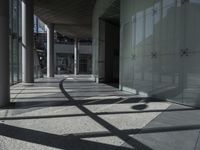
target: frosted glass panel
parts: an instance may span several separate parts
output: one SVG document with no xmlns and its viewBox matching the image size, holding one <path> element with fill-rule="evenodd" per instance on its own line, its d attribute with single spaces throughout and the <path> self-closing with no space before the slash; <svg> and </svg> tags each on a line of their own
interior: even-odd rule
<svg viewBox="0 0 200 150">
<path fill-rule="evenodd" d="M 125 89 L 126 88 L 133 88 L 133 81 L 134 77 L 133 72 L 134 68 L 133 64 L 133 60 L 131 58 L 128 58 L 121 60 L 122 71 L 121 76 L 122 74 L 122 81 L 121 79 L 122 85 Z"/>
<path fill-rule="evenodd" d="M 122 28 L 123 28 L 122 31 L 122 44 L 121 49 L 122 53 L 121 53 L 123 58 L 126 58 L 131 56 L 133 51 L 132 48 L 132 40 L 133 42 L 132 37 L 132 22 L 127 22 L 129 23 L 124 24 Z"/>
<path fill-rule="evenodd" d="M 134 5 L 131 10 L 127 11 L 126 7 L 130 8 L 131 0 L 126 2 L 122 1 L 120 2 L 124 4 L 122 8 L 128 14 L 132 16 L 132 24 L 128 23 L 122 22 L 123 33 L 121 55 L 123 57 L 122 68 L 124 85 L 128 86 L 139 91 L 147 93 L 161 99 L 169 99 L 177 102 L 191 105 L 200 106 L 200 66 L 199 68 L 200 60 L 200 0 L 190 0 L 184 2 L 180 0 L 163 0 L 147 1 L 143 0 L 139 1 L 135 1 Z"/>
<path fill-rule="evenodd" d="M 162 6 L 161 10 L 162 9 L 161 32 L 161 52 L 159 53 L 164 54 L 170 54 L 175 52 L 175 44 L 176 36 L 175 38 L 176 30 L 176 19 L 180 16 L 177 16 L 176 9 L 176 1 L 174 0 L 163 0 Z"/>
<path fill-rule="evenodd" d="M 132 23 L 131 21 L 123 25 L 122 33 L 122 37 L 121 54 L 121 66 L 122 70 L 121 71 L 121 75 L 122 79 L 121 80 L 123 88 L 133 88 L 133 66 L 133 55 L 134 49 L 133 51 L 132 29 Z"/>
<path fill-rule="evenodd" d="M 193 0 L 191 1 L 186 6 L 186 36 L 187 38 L 186 43 L 186 47 L 190 49 L 190 51 L 197 52 L 195 51 L 199 51 L 200 53 L 200 18 L 200 1 L 198 1 L 198 2 Z"/>
<path fill-rule="evenodd" d="M 184 65 L 184 69 L 183 76 L 184 74 L 183 89 L 183 102 L 186 104 L 197 106 L 200 106 L 200 73 L 200 69 L 198 64 L 199 64 L 200 53 L 194 53 L 196 54 L 191 53 L 186 57 L 185 57 L 183 61 Z"/>
<path fill-rule="evenodd" d="M 141 12 L 137 12 L 136 15 L 136 46 L 142 45 L 144 41 L 144 35 L 143 37 L 144 33 L 144 11 L 139 11 Z"/>
<path fill-rule="evenodd" d="M 152 50 L 153 52 L 153 46 L 154 34 L 154 30 L 153 15 L 153 6 L 151 7 L 147 9 L 146 8 L 145 15 L 145 39 L 144 54 L 145 56 L 150 55 L 151 55 Z"/>
<path fill-rule="evenodd" d="M 153 60 L 153 90 L 152 95 L 156 96 L 157 98 L 164 99 L 169 99 L 173 100 L 177 102 L 182 102 L 182 89 L 181 78 L 183 67 L 182 62 L 182 58 L 177 54 L 173 54 L 169 55 L 162 55 Z"/>
<path fill-rule="evenodd" d="M 134 67 L 134 89 L 135 87 L 138 91 L 143 92 L 150 94 L 152 90 L 152 61 L 151 56 L 145 56 L 141 57 L 137 57 L 135 60 Z"/>
</svg>

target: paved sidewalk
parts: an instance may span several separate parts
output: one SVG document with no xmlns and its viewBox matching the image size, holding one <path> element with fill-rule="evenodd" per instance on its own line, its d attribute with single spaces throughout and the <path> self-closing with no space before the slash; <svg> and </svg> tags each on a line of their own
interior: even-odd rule
<svg viewBox="0 0 200 150">
<path fill-rule="evenodd" d="M 97 84 L 88 76 L 56 76 L 55 78 L 47 79 L 48 78 L 38 79 L 33 86 L 26 86 L 19 84 L 11 87 L 12 106 L 0 110 L 0 149 L 8 150 L 31 149 L 43 150 L 56 149 L 79 150 L 113 150 L 117 149 L 124 150 L 136 149 L 141 150 L 175 150 L 179 149 L 184 150 L 196 150 L 200 149 L 200 144 L 198 140 L 200 129 L 200 110 L 153 99 L 147 98 L 121 91 L 111 86 L 103 84 Z"/>
</svg>

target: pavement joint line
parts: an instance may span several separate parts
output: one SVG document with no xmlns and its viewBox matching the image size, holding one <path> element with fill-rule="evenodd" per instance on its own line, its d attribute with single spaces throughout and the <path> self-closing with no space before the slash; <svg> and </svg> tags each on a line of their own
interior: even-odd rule
<svg viewBox="0 0 200 150">
<path fill-rule="evenodd" d="M 137 145 L 139 145 L 143 147 L 147 150 L 152 150 L 152 149 L 145 145 L 139 142 L 139 141 L 128 135 L 119 129 L 108 122 L 97 115 L 93 114 L 95 113 L 93 112 L 87 108 L 82 105 L 76 105 L 77 107 L 78 108 L 86 114 L 92 119 L 97 122 L 97 123 L 105 128 L 111 132 L 123 141 L 131 146 L 131 148 L 133 148 L 135 149 L 136 144 Z M 59 85 L 62 92 L 69 101 L 73 101 L 74 100 L 73 97 L 68 94 L 65 90 L 63 86 L 63 82 L 66 80 L 62 80 Z M 128 99 L 123 99 L 123 101 L 127 100 Z"/>
<path fill-rule="evenodd" d="M 162 111 L 164 112 L 155 112 L 159 114 L 157 115 L 151 120 L 142 128 L 141 129 L 138 133 L 134 134 L 135 135 L 140 134 L 142 131 L 144 129 L 151 123 L 155 120 L 162 114 L 168 110 L 168 108 L 173 104 L 171 104 L 164 110 Z M 128 143 L 125 142 L 119 146 L 123 146 L 123 145 Z"/>
<path fill-rule="evenodd" d="M 105 110 L 113 106 L 114 105 L 125 101 L 129 99 L 127 98 L 123 99 L 120 101 L 116 101 L 118 102 L 111 104 L 107 104 L 110 105 L 101 109 L 98 110 L 102 111 L 100 110 Z M 105 99 L 100 99 L 96 100 L 89 102 L 84 103 L 83 105 L 86 104 L 91 104 L 99 101 L 103 101 Z M 119 97 L 120 100 L 122 97 Z M 69 89 L 70 89 L 70 88 L 69 87 Z"/>
<path fill-rule="evenodd" d="M 22 87 L 24 88 L 20 90 L 18 94 L 15 95 L 15 97 L 10 99 L 12 101 L 10 102 L 14 102 L 14 101 L 18 95 L 22 93 L 22 90 L 23 92 L 26 87 Z M 5 113 L 4 117 L 8 117 L 8 114 L 10 110 L 8 108 Z M 6 121 L 1 121 L 4 123 Z"/>
<path fill-rule="evenodd" d="M 12 103 L 18 96 L 18 95 L 22 93 L 26 88 L 27 87 L 23 87 L 23 89 L 22 89 L 12 98 L 11 99 Z"/>
<path fill-rule="evenodd" d="M 52 112 L 56 113 L 66 110 L 66 108 L 61 108 L 63 109 L 59 109 Z M 75 106 L 70 106 L 73 107 L 77 107 Z M 67 109 L 69 110 L 68 107 Z"/>
<path fill-rule="evenodd" d="M 98 99 L 96 100 L 92 100 L 89 102 L 83 103 L 86 104 L 92 104 L 96 102 L 103 101 L 105 99 Z M 120 97 L 119 98 L 120 100 Z"/>
<path fill-rule="evenodd" d="M 129 99 L 122 99 L 122 100 L 112 104 L 107 104 L 109 105 L 101 109 L 98 110 L 100 111 L 105 110 L 114 106 L 115 105 L 125 101 Z"/>
<path fill-rule="evenodd" d="M 21 94 L 25 89 L 26 91 L 26 86 L 21 86 L 24 88 L 22 89 L 21 89 L 19 93 L 12 99 L 15 100 L 19 94 Z M 37 105 L 38 108 L 43 109 L 47 109 L 42 107 L 44 106 L 41 106 L 44 104 L 34 104 L 36 105 L 31 105 L 31 109 L 32 107 L 36 107 Z M 46 91 L 46 87 L 45 86 L 41 87 L 44 88 Z M 7 114 L 6 112 L 6 115 L 3 117 L 7 117 L 8 112 Z M 58 94 L 58 92 L 53 93 L 56 94 Z M 61 93 L 60 91 L 59 93 Z M 56 89 L 57 89 L 57 88 L 56 87 Z M 58 87 L 58 89 L 59 89 L 59 88 Z M 25 94 L 26 94 L 26 93 L 25 92 Z M 63 96 L 63 98 L 64 98 L 64 97 Z M 38 107 L 38 106 L 39 106 L 40 107 Z M 23 107 L 22 108 L 23 110 Z M 30 109 L 30 108 L 29 107 L 29 109 Z M 8 110 L 7 109 L 7 111 L 8 111 Z"/>
</svg>

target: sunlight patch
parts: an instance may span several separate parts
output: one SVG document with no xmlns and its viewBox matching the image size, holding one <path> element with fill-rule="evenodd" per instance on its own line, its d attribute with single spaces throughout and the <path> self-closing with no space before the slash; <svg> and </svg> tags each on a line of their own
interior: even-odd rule
<svg viewBox="0 0 200 150">
<path fill-rule="evenodd" d="M 109 137 L 105 137 L 91 138 L 82 138 L 85 140 L 98 143 L 106 146 L 106 145 L 115 147 L 116 146 L 120 146 L 126 141 L 121 140 L 119 137 L 115 136 L 111 136 Z"/>
<path fill-rule="evenodd" d="M 116 96 L 95 96 L 97 97 L 93 97 L 85 98 L 85 100 L 90 100 L 97 99 L 101 100 L 106 99 L 120 99 L 122 97 Z"/>
<path fill-rule="evenodd" d="M 73 80 L 75 78 L 70 78 L 72 77 L 68 78 L 66 79 L 68 80 Z"/>
</svg>

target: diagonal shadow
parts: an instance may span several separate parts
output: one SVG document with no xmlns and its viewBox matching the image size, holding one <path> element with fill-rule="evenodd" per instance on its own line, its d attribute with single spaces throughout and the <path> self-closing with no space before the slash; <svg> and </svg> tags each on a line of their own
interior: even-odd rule
<svg viewBox="0 0 200 150">
<path fill-rule="evenodd" d="M 178 126 L 162 127 L 145 128 L 139 129 L 134 129 L 120 130 L 123 132 L 127 134 L 127 135 L 140 134 L 157 133 L 171 132 L 184 131 L 198 130 L 200 129 L 200 125 L 198 124 L 196 125 L 192 125 Z M 79 138 L 86 138 L 99 137 L 114 136 L 114 134 L 107 131 L 102 131 L 104 132 L 99 132 L 83 133 L 78 133 L 72 134 L 75 136 Z M 63 136 L 67 135 L 69 134 L 66 134 Z"/>
<path fill-rule="evenodd" d="M 10 106 L 2 108 L 5 109 L 19 109 L 23 108 L 38 107 L 42 107 L 65 106 L 72 106 L 80 104 L 85 105 L 94 105 L 111 104 L 115 103 L 120 104 L 126 104 L 131 103 L 129 104 L 137 103 L 145 99 L 143 98 L 129 98 L 125 101 L 120 101 L 123 99 L 121 98 L 107 99 L 103 99 L 95 100 L 97 99 L 85 100 L 76 100 L 70 101 L 62 100 L 66 98 L 64 97 L 58 97 L 56 100 L 56 97 L 36 97 L 32 98 L 15 98 L 16 100 L 21 99 L 19 100 L 23 99 L 27 100 L 28 99 L 35 100 L 33 101 L 20 101 L 12 102 Z M 47 99 L 42 101 L 40 99 Z M 58 98 L 62 98 L 58 100 L 57 100 Z M 121 103 L 118 103 L 119 102 Z"/>
<path fill-rule="evenodd" d="M 128 135 L 135 134 L 155 133 L 168 132 L 172 132 L 190 130 L 200 130 L 200 125 L 177 126 L 165 127 L 148 128 L 138 129 L 120 130 L 115 127 L 108 122 L 99 117 L 98 115 L 114 114 L 131 113 L 155 112 L 172 111 L 187 111 L 198 110 L 195 108 L 173 109 L 165 110 L 152 110 L 136 111 L 114 112 L 106 112 L 94 113 L 84 107 L 85 103 L 83 102 L 75 101 L 65 90 L 62 83 L 60 83 L 60 88 L 62 92 L 70 101 L 64 101 L 62 102 L 69 103 L 76 106 L 86 114 L 76 114 L 48 116 L 38 116 L 20 117 L 0 118 L 0 120 L 6 119 L 8 120 L 27 119 L 50 118 L 65 117 L 82 116 L 86 116 L 86 115 L 90 117 L 101 125 L 109 130 L 108 132 L 103 132 L 81 133 L 77 133 L 69 135 L 65 135 L 61 136 L 49 133 L 27 129 L 12 126 L 3 124 L 0 123 L 0 135 L 25 141 L 29 142 L 48 146 L 56 148 L 64 149 L 83 150 L 93 149 L 106 150 L 116 149 L 119 147 L 106 144 L 103 144 L 95 142 L 91 142 L 80 139 L 83 138 L 99 137 L 112 136 L 117 136 L 133 147 L 140 150 L 150 150 L 150 148 L 138 141 Z M 120 150 L 129 150 L 129 148 L 120 147 Z M 147 98 L 146 102 L 147 104 L 149 100 Z M 93 102 L 92 100 L 87 102 Z M 94 104 L 96 103 L 91 103 Z"/>
<path fill-rule="evenodd" d="M 92 114 L 97 115 L 110 115 L 127 114 L 137 114 L 144 113 L 161 112 L 172 112 L 181 111 L 179 112 L 184 111 L 194 111 L 198 109 L 190 108 L 186 108 L 184 109 L 169 109 L 163 110 L 165 109 L 148 110 L 132 111 L 127 111 L 111 112 L 97 112 Z M 4 120 L 2 121 L 9 120 L 24 120 L 37 119 L 58 118 L 74 117 L 78 117 L 87 116 L 86 114 L 62 114 L 60 115 L 48 115 L 32 116 L 28 116 L 12 117 L 0 117 L 0 120 Z M 64 106 L 65 106 L 65 103 L 62 104 L 61 102 L 61 105 L 59 105 L 59 106 Z M 79 103 L 75 103 L 73 104 L 77 104 Z M 57 104 L 56 105 L 57 107 L 58 105 Z M 14 106 L 13 109 L 15 108 Z M 79 104 L 80 106 L 80 103 Z"/>
<path fill-rule="evenodd" d="M 112 125 L 108 122 L 96 115 L 88 109 L 83 106 L 84 105 L 77 104 L 76 106 L 82 111 L 95 121 L 110 131 L 110 132 L 118 137 L 131 146 L 136 149 L 141 150 L 152 150 L 151 148 L 143 144 L 137 140 L 131 137 L 125 133 L 114 126 Z M 74 101 L 74 100 L 65 90 L 63 86 L 63 81 L 64 83 L 65 79 L 60 82 L 59 86 L 62 92 L 69 101 Z"/>
<path fill-rule="evenodd" d="M 65 136 L 48 133 L 34 130 L 17 127 L 0 123 L 0 135 L 14 139 L 16 139 L 32 143 L 60 149 L 73 150 L 87 150 L 89 149 L 94 150 L 92 149 L 99 150 L 114 150 L 119 147 L 111 145 L 95 142 L 94 142 L 83 140 L 72 135 Z M 121 150 L 130 150 L 130 148 L 121 147 Z"/>
</svg>

